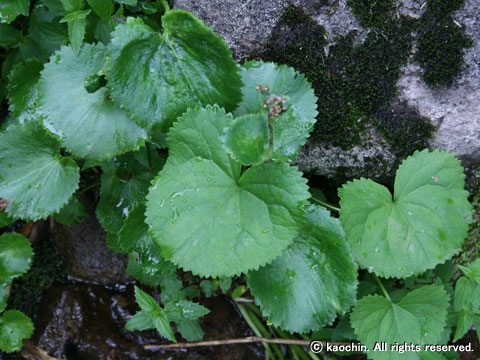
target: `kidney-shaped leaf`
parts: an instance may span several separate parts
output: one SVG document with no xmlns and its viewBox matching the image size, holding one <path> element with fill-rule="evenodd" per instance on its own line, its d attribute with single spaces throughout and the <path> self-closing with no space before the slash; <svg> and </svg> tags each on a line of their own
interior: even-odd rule
<svg viewBox="0 0 480 360">
<path fill-rule="evenodd" d="M 423 150 L 406 159 L 398 169 L 395 184 L 395 192 L 393 199 L 387 188 L 370 180 L 362 179 L 347 183 L 339 190 L 341 210 L 340 217 L 353 252 L 360 266 L 382 276 L 404 278 L 432 268 L 450 258 L 460 250 L 463 241 L 467 234 L 472 208 L 467 199 L 468 193 L 463 188 L 465 175 L 459 161 L 453 155 L 446 152 Z"/>
<path fill-rule="evenodd" d="M 12 310 L 7 310 L 0 318 L 0 350 L 7 352 L 19 351 L 23 345 L 22 340 L 28 338 L 32 335 L 34 328 L 31 319 L 20 311 Z"/>
<path fill-rule="evenodd" d="M 326 209 L 312 207 L 308 209 L 306 221 L 294 243 L 279 257 L 273 262 L 257 270 L 248 273 L 248 285 L 257 302 L 260 306 L 264 315 L 275 325 L 291 332 L 305 332 L 319 329 L 335 320 L 337 312 L 343 314 L 352 306 L 355 298 L 357 273 L 355 264 L 346 243 L 343 230 L 338 219 L 332 218 Z"/>
<path fill-rule="evenodd" d="M 366 345 L 370 349 L 369 358 L 375 360 L 418 359 L 418 352 L 378 351 L 372 351 L 376 343 L 387 342 L 387 349 L 396 343 L 411 343 L 420 345 L 427 344 L 436 344 L 440 339 L 446 323 L 447 311 L 449 304 L 449 297 L 442 287 L 434 285 L 429 285 L 415 290 L 406 295 L 400 302 L 394 303 L 382 296 L 377 295 L 364 297 L 356 304 L 351 316 L 351 324 L 361 343 Z"/>
<path fill-rule="evenodd" d="M 261 112 L 266 112 L 264 105 L 265 100 L 274 100 L 273 96 L 278 97 L 285 96 L 285 111 L 276 116 L 273 121 L 273 158 L 295 161 L 300 147 L 304 145 L 316 121 L 317 112 L 316 107 L 317 100 L 311 85 L 304 76 L 288 66 L 271 63 L 264 63 L 260 61 L 251 61 L 244 64 L 241 74 L 244 84 L 242 101 L 234 112 L 235 116 Z M 258 85 L 268 88 L 268 93 L 255 91 Z"/>
<path fill-rule="evenodd" d="M 188 108 L 199 105 L 218 104 L 229 111 L 233 110 L 241 98 L 241 80 L 239 74 L 239 69 L 231 57 L 231 53 L 222 39 L 197 19 L 194 15 L 182 10 L 168 11 L 162 18 L 163 33 L 159 34 L 148 27 L 139 19 L 129 18 L 126 24 L 119 24 L 113 34 L 112 49 L 107 67 L 108 86 L 112 88 L 112 98 L 128 111 L 130 115 L 142 125 L 150 127 L 155 126 L 164 131 L 168 130 L 173 121 Z"/>
<path fill-rule="evenodd" d="M 16 233 L 4 233 L 0 238 L 0 284 L 4 284 L 9 282 L 14 278 L 24 274 L 29 269 L 33 255 L 33 251 L 29 241 L 23 236 Z"/>
<path fill-rule="evenodd" d="M 7 213 L 13 217 L 31 220 L 42 218 L 59 211 L 78 187 L 79 175 L 79 169 L 76 163 L 69 157 L 61 157 L 58 152 L 59 148 L 57 141 L 36 122 L 28 122 L 22 125 L 10 125 L 5 133 L 0 133 L 0 189 L 0 198 L 8 200 Z"/>
<path fill-rule="evenodd" d="M 229 158 L 220 141 L 220 134 L 232 118 L 216 106 L 190 111 L 183 115 L 170 131 L 168 139 L 170 155 L 164 169 L 154 181 L 147 198 L 146 220 L 155 239 L 159 243 L 166 258 L 186 269 L 203 276 L 231 276 L 254 269 L 271 261 L 287 248 L 297 234 L 297 215 L 305 201 L 309 198 L 306 182 L 296 168 L 285 164 L 271 162 L 251 167 L 241 174 L 241 165 Z"/>
<path fill-rule="evenodd" d="M 111 92 L 105 87 L 100 87 L 101 81 L 97 74 L 104 65 L 106 54 L 106 48 L 101 44 L 93 45 L 85 44 L 77 57 L 71 47 L 64 47 L 52 57 L 42 72 L 39 88 L 39 100 L 40 112 L 45 116 L 44 125 L 53 133 L 59 136 L 64 146 L 76 156 L 89 159 L 102 160 L 110 159 L 119 154 L 136 149 L 143 144 L 147 136 L 145 130 L 127 116 L 125 112 L 113 104 L 109 97 Z"/>
</svg>

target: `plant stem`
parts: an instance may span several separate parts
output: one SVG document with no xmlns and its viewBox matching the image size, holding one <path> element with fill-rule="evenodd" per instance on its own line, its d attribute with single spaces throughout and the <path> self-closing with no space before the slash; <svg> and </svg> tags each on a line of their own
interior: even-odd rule
<svg viewBox="0 0 480 360">
<path fill-rule="evenodd" d="M 242 305 L 238 304 L 236 305 L 247 323 L 258 338 L 261 338 L 261 333 L 258 328 L 254 324 L 245 308 Z M 264 346 L 265 350 L 271 358 L 274 358 L 273 353 L 270 347 L 267 342 L 268 341 L 262 341 L 262 345 Z"/>
<path fill-rule="evenodd" d="M 340 208 L 334 206 L 324 202 L 312 196 L 311 199 L 316 202 L 325 207 L 336 212 L 340 212 Z"/>
<path fill-rule="evenodd" d="M 380 287 L 386 298 L 390 301 L 392 301 L 390 297 L 389 296 L 389 295 L 379 278 L 375 275 L 374 275 L 376 280 L 378 283 Z"/>
</svg>

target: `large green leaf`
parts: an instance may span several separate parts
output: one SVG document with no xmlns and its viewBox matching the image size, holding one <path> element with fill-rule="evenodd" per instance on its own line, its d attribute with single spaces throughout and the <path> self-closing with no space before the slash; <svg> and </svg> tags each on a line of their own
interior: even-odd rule
<svg viewBox="0 0 480 360">
<path fill-rule="evenodd" d="M 273 63 L 264 63 L 260 61 L 250 61 L 243 65 L 241 74 L 244 84 L 242 101 L 234 112 L 235 116 L 257 113 L 268 114 L 269 106 L 264 107 L 264 101 L 275 95 L 278 97 L 285 96 L 285 106 L 286 110 L 273 118 L 273 158 L 295 161 L 300 148 L 304 144 L 313 128 L 317 115 L 316 104 L 317 100 L 311 85 L 302 74 L 298 73 L 294 69 L 284 65 L 279 66 Z M 255 91 L 259 85 L 263 87 L 268 86 L 268 93 Z"/>
<path fill-rule="evenodd" d="M 112 88 L 112 99 L 123 107 L 136 120 L 143 126 L 155 126 L 166 132 L 173 121 L 187 109 L 199 105 L 218 104 L 231 112 L 241 99 L 241 80 L 238 73 L 239 69 L 233 60 L 231 54 L 223 40 L 210 29 L 201 23 L 194 15 L 182 10 L 168 11 L 162 18 L 163 34 L 156 33 L 139 19 L 129 18 L 126 24 L 119 24 L 113 34 L 110 58 L 106 71 L 108 86 Z"/>
<path fill-rule="evenodd" d="M 396 351 L 372 351 L 376 343 L 386 342 L 388 350 L 392 344 L 414 343 L 419 345 L 428 344 L 435 344 L 440 340 L 442 332 L 446 324 L 447 310 L 449 303 L 449 297 L 443 288 L 435 285 L 429 285 L 415 290 L 408 294 L 399 303 L 394 303 L 384 297 L 376 295 L 363 297 L 356 305 L 351 315 L 351 324 L 361 343 L 366 345 L 370 350 L 368 354 L 369 359 L 381 360 L 410 359 L 417 360 L 419 355 L 415 352 L 400 353 Z"/>
<path fill-rule="evenodd" d="M 139 203 L 143 201 L 148 189 L 151 180 L 159 171 L 163 165 L 164 161 L 164 156 L 160 155 L 152 146 L 142 148 L 137 152 L 125 154 L 103 164 L 102 168 L 103 172 L 101 179 L 100 200 L 96 209 L 96 214 L 99 221 L 105 230 L 114 233 L 118 233 L 123 225 L 123 221 L 127 218 L 129 214 Z"/>
<path fill-rule="evenodd" d="M 19 351 L 23 345 L 22 340 L 28 338 L 32 335 L 34 329 L 33 324 L 29 317 L 19 311 L 13 310 L 7 310 L 0 318 L 0 350 L 7 352 Z"/>
<path fill-rule="evenodd" d="M 349 249 L 345 241 L 345 236 L 338 219 L 330 217 L 330 213 L 323 208 L 311 206 L 307 213 L 307 218 L 299 236 L 290 247 L 272 263 L 263 267 L 256 271 L 249 272 L 247 282 L 250 289 L 265 316 L 275 325 L 291 332 L 306 332 L 319 329 L 328 324 L 332 323 L 336 316 L 337 312 L 344 314 L 353 304 L 355 299 L 357 270 Z"/>
<path fill-rule="evenodd" d="M 22 41 L 22 33 L 15 29 L 13 26 L 1 23 L 0 24 L 0 47 L 14 48 L 19 46 L 21 41 Z"/>
<path fill-rule="evenodd" d="M 0 23 L 6 23 L 8 24 L 14 21 L 17 16 L 22 15 L 27 16 L 29 11 L 30 0 L 4 0 L 0 2 Z"/>
<path fill-rule="evenodd" d="M 33 251 L 29 241 L 22 235 L 15 233 L 6 233 L 0 236 L 0 284 L 3 285 L 10 282 L 14 278 L 24 274 L 30 267 L 33 255 Z"/>
<path fill-rule="evenodd" d="M 254 269 L 271 261 L 287 248 L 297 234 L 297 216 L 309 195 L 305 181 L 296 168 L 284 163 L 271 162 L 249 168 L 242 174 L 240 164 L 230 159 L 221 144 L 219 136 L 232 118 L 216 106 L 189 111 L 183 115 L 170 131 L 168 139 L 169 149 L 169 158 L 163 170 L 153 182 L 147 198 L 146 218 L 152 234 L 161 247 L 165 257 L 185 269 L 204 276 L 231 276 Z"/>
<path fill-rule="evenodd" d="M 463 189 L 465 176 L 459 161 L 453 155 L 446 152 L 423 150 L 406 159 L 398 169 L 395 181 L 395 192 L 393 199 L 388 189 L 370 180 L 362 179 L 347 183 L 339 190 L 341 210 L 340 217 L 353 252 L 361 267 L 385 277 L 397 277 L 402 278 L 423 272 L 449 259 L 458 252 L 467 233 L 472 211 L 471 204 L 467 201 L 468 193 Z"/>
<path fill-rule="evenodd" d="M 36 120 L 38 117 L 35 107 L 38 96 L 38 81 L 40 77 L 40 73 L 43 68 L 43 63 L 36 59 L 31 59 L 23 63 L 19 64 L 13 68 L 9 75 L 8 93 L 9 109 L 12 113 L 11 115 L 18 121 L 21 123 L 31 120 Z"/>
<path fill-rule="evenodd" d="M 64 47 L 52 57 L 42 73 L 39 90 L 40 97 L 39 101 L 42 114 L 46 117 L 44 124 L 49 130 L 60 137 L 64 146 L 76 156 L 100 160 L 110 159 L 119 154 L 136 149 L 143 145 L 146 138 L 146 131 L 133 121 L 120 109 L 113 105 L 109 98 L 110 94 L 108 88 L 102 87 L 93 92 L 88 92 L 85 85 L 91 83 L 97 76 L 105 61 L 106 49 L 102 44 L 93 45 L 85 44 L 82 48 L 79 55 L 75 55 L 71 47 Z"/>
<path fill-rule="evenodd" d="M 5 211 L 13 217 L 35 220 L 46 217 L 51 214 L 57 212 L 69 199 L 78 187 L 79 171 L 77 164 L 70 157 L 61 157 L 58 144 L 37 122 L 28 122 L 22 125 L 10 125 L 5 133 L 0 133 L 0 170 L 0 198 L 5 198 L 9 203 Z"/>
</svg>

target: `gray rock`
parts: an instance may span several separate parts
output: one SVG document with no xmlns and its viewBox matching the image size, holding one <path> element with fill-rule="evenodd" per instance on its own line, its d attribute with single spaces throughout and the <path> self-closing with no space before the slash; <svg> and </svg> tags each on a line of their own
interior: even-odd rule
<svg viewBox="0 0 480 360">
<path fill-rule="evenodd" d="M 234 58 L 241 59 L 247 57 L 260 51 L 284 9 L 288 4 L 288 0 L 206 0 L 202 1 L 192 0 L 177 0 L 174 6 L 193 13 L 207 25 L 213 28 L 216 33 L 224 38 L 227 44 L 234 54 Z"/>
<path fill-rule="evenodd" d="M 464 58 L 466 65 L 462 74 L 451 87 L 432 90 L 421 79 L 421 68 L 415 64 L 410 64 L 403 70 L 403 74 L 398 83 L 399 93 L 399 99 L 406 102 L 417 109 L 421 115 L 430 118 L 436 129 L 433 140 L 431 142 L 431 148 L 436 148 L 453 152 L 467 164 L 480 162 L 480 34 L 480 3 L 475 0 L 467 0 L 464 7 L 455 13 L 454 17 L 458 23 L 466 25 L 466 33 L 474 40 L 474 44 L 467 52 Z"/>
</svg>

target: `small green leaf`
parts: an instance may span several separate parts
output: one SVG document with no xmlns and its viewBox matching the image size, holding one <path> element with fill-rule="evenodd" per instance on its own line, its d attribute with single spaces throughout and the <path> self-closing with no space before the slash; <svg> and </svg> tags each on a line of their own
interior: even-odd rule
<svg viewBox="0 0 480 360">
<path fill-rule="evenodd" d="M 30 0 L 3 0 L 0 4 L 0 23 L 6 23 L 8 24 L 14 21 L 19 15 L 23 15 L 28 16 L 29 12 Z"/>
<path fill-rule="evenodd" d="M 456 326 L 456 329 L 454 337 L 453 342 L 455 342 L 464 336 L 470 329 L 473 325 L 474 321 L 474 317 L 469 312 L 465 310 L 461 310 L 458 314 L 458 318 Z"/>
<path fill-rule="evenodd" d="M 476 281 L 480 284 L 480 259 L 477 259 L 468 266 L 464 266 L 458 265 L 458 268 L 468 277 Z"/>
<path fill-rule="evenodd" d="M 174 335 L 165 312 L 155 300 L 149 295 L 137 287 L 135 285 L 135 294 L 136 300 L 142 310 L 126 323 L 126 328 L 129 330 L 145 330 L 151 328 L 156 328 L 161 335 L 174 342 L 176 342 Z"/>
<path fill-rule="evenodd" d="M 118 234 L 119 238 L 119 245 L 120 249 L 124 252 L 129 252 L 133 250 L 137 247 L 140 242 L 144 243 L 151 242 L 151 236 L 148 232 L 148 227 L 145 222 L 145 203 L 140 203 L 128 216 Z"/>
<path fill-rule="evenodd" d="M 137 0 L 116 0 L 114 1 L 120 4 L 124 4 L 130 6 L 136 6 L 137 4 Z"/>
<path fill-rule="evenodd" d="M 17 64 L 12 70 L 9 75 L 8 93 L 9 109 L 16 120 L 21 123 L 32 120 L 38 120 L 38 115 L 35 108 L 37 97 L 38 99 L 38 81 L 40 77 L 40 73 L 43 68 L 43 63 L 36 59 L 30 59 L 23 63 Z"/>
<path fill-rule="evenodd" d="M 200 285 L 200 287 L 207 298 L 213 296 L 215 292 L 215 287 L 212 281 L 210 280 L 202 280 L 199 285 Z"/>
<path fill-rule="evenodd" d="M 373 350 L 375 343 L 386 342 L 388 350 L 392 344 L 398 343 L 429 344 L 435 344 L 440 340 L 442 332 L 446 324 L 446 320 L 449 297 L 442 287 L 431 285 L 422 287 L 411 292 L 398 303 L 393 303 L 384 297 L 376 295 L 372 296 L 367 296 L 358 301 L 351 315 L 351 323 L 360 342 Z M 388 351 L 384 352 L 376 351 L 369 351 L 369 358 L 376 360 L 417 359 L 417 353 L 413 352 L 400 353 L 396 351 Z"/>
<path fill-rule="evenodd" d="M 2 47 L 13 48 L 18 47 L 20 43 L 22 40 L 22 34 L 17 30 L 11 26 L 6 24 L 0 23 L 0 46 Z"/>
<path fill-rule="evenodd" d="M 293 240 L 297 233 L 296 217 L 300 215 L 302 206 L 310 196 L 305 185 L 306 181 L 296 167 L 291 167 L 287 164 L 271 162 L 249 168 L 242 174 L 240 164 L 230 159 L 221 144 L 219 137 L 231 118 L 216 106 L 187 111 L 171 129 L 168 137 L 169 157 L 165 167 L 153 182 L 148 195 L 146 216 L 152 235 L 161 247 L 165 258 L 193 273 L 208 277 L 233 276 L 265 264 L 277 257 Z"/>
<path fill-rule="evenodd" d="M 84 219 L 88 217 L 88 215 L 83 206 L 76 196 L 73 196 L 70 200 L 58 213 L 53 215 L 56 221 L 57 221 L 64 225 L 70 225 L 77 224 L 81 223 Z"/>
<path fill-rule="evenodd" d="M 240 286 L 238 286 L 233 290 L 231 295 L 233 299 L 236 299 L 240 297 L 245 293 L 246 289 L 246 287 L 242 285 Z"/>
<path fill-rule="evenodd" d="M 59 22 L 62 23 L 69 22 L 73 22 L 74 20 L 78 20 L 85 19 L 91 12 L 91 10 L 78 10 L 69 13 L 61 19 L 60 20 Z"/>
<path fill-rule="evenodd" d="M 11 280 L 24 274 L 30 267 L 33 256 L 33 251 L 30 242 L 22 235 L 15 233 L 5 233 L 0 236 L 0 284 L 3 285 L 10 282 Z"/>
<path fill-rule="evenodd" d="M 269 133 L 267 114 L 260 113 L 245 115 L 234 119 L 225 130 L 225 135 L 221 138 L 226 151 L 236 160 L 245 165 L 258 164 L 268 159 Z"/>
<path fill-rule="evenodd" d="M 77 58 L 71 47 L 62 47 L 61 51 L 52 56 L 42 73 L 39 89 L 39 102 L 41 114 L 45 116 L 44 124 L 52 132 L 60 137 L 64 146 L 76 156 L 98 160 L 105 160 L 110 159 L 119 154 L 136 149 L 143 144 L 147 136 L 146 131 L 140 127 L 121 110 L 113 105 L 109 98 L 109 90 L 104 87 L 91 94 L 84 87 L 85 82 L 91 75 L 100 72 L 105 60 L 106 48 L 100 44 L 95 45 L 85 44 Z"/>
<path fill-rule="evenodd" d="M 86 27 L 86 19 L 76 19 L 68 22 L 68 31 L 70 43 L 74 53 L 78 56 L 82 45 L 85 33 Z"/>
<path fill-rule="evenodd" d="M 114 6 L 111 0 L 87 0 L 87 1 L 89 5 L 100 18 L 105 19 L 109 19 L 109 17 L 113 14 L 114 10 Z"/>
<path fill-rule="evenodd" d="M 63 5 L 64 9 L 68 12 L 72 12 L 80 10 L 82 10 L 84 6 L 84 4 L 83 0 L 61 0 L 61 2 Z"/>
<path fill-rule="evenodd" d="M 176 323 L 177 327 L 177 329 L 180 333 L 182 337 L 188 341 L 201 341 L 203 337 L 204 333 L 199 324 L 198 320 L 184 320 Z"/>
<path fill-rule="evenodd" d="M 29 317 L 19 311 L 13 310 L 5 311 L 0 318 L 0 350 L 4 351 L 8 353 L 15 351 L 19 351 L 23 345 L 22 340 L 28 338 L 32 335 L 34 328 L 33 324 Z"/>
<path fill-rule="evenodd" d="M 294 69 L 284 65 L 279 66 L 273 63 L 266 63 L 259 61 L 251 61 L 245 63 L 242 68 L 241 74 L 244 85 L 242 89 L 243 95 L 242 101 L 234 112 L 234 116 L 256 113 L 267 114 L 274 98 L 285 96 L 285 102 L 283 106 L 286 110 L 273 118 L 273 158 L 278 159 L 295 161 L 300 148 L 306 141 L 313 128 L 318 113 L 316 109 L 317 100 L 311 85 L 302 74 L 298 73 Z M 268 87 L 268 92 L 261 93 L 256 90 L 259 85 Z M 270 100 L 266 110 L 264 106 L 266 100 Z"/>
<path fill-rule="evenodd" d="M 231 54 L 223 40 L 210 29 L 200 22 L 194 15 L 182 10 L 171 10 L 162 17 L 162 25 L 164 32 L 160 35 L 147 26 L 139 19 L 129 18 L 126 24 L 119 24 L 113 34 L 110 57 L 106 67 L 106 74 L 108 85 L 112 90 L 112 99 L 126 109 L 131 116 L 143 126 L 154 127 L 166 132 L 174 120 L 188 109 L 198 105 L 217 104 L 231 112 L 241 99 L 239 68 L 232 59 Z"/>
<path fill-rule="evenodd" d="M 6 226 L 7 226 L 15 222 L 17 219 L 10 217 L 7 213 L 3 212 L 0 212 L 0 228 Z"/>
<path fill-rule="evenodd" d="M 191 301 L 185 300 L 181 300 L 179 301 L 166 303 L 164 310 L 169 320 L 176 322 L 187 320 L 195 320 L 208 314 L 210 311 L 206 308 L 198 304 Z"/>
<path fill-rule="evenodd" d="M 341 210 L 340 218 L 355 257 L 361 267 L 382 276 L 404 278 L 423 272 L 449 259 L 460 250 L 463 241 L 466 236 L 472 213 L 472 207 L 468 200 L 468 193 L 463 189 L 465 176 L 459 161 L 453 155 L 446 152 L 423 150 L 406 159 L 398 169 L 395 181 L 395 193 L 393 197 L 387 188 L 370 180 L 362 179 L 347 183 L 339 190 Z"/>
<path fill-rule="evenodd" d="M 22 125 L 10 125 L 5 133 L 0 133 L 0 167 L 2 171 L 0 175 L 0 197 L 9 201 L 6 211 L 10 216 L 30 220 L 37 220 L 59 211 L 78 187 L 79 175 L 79 169 L 75 161 L 68 157 L 61 157 L 58 152 L 59 148 L 58 144 L 37 122 L 28 122 Z"/>
<path fill-rule="evenodd" d="M 176 273 L 165 276 L 163 276 L 160 284 L 161 288 L 161 299 L 164 304 L 171 302 L 177 302 L 186 298 L 185 292 L 183 289 L 183 283 L 177 278 Z"/>
<path fill-rule="evenodd" d="M 310 206 L 307 212 L 306 222 L 301 230 L 300 235 L 286 251 L 272 263 L 265 266 L 256 271 L 248 272 L 247 284 L 255 298 L 256 303 L 260 305 L 262 312 L 274 325 L 291 332 L 302 333 L 319 329 L 333 322 L 338 312 L 343 315 L 354 303 L 357 282 L 357 274 L 356 265 L 345 242 L 345 236 L 338 219 L 330 217 L 330 212 L 320 207 Z"/>
<path fill-rule="evenodd" d="M 475 312 L 480 310 L 480 286 L 473 280 L 464 277 L 459 278 L 455 285 L 455 296 L 454 305 L 455 311 L 467 310 L 468 311 Z"/>
</svg>

